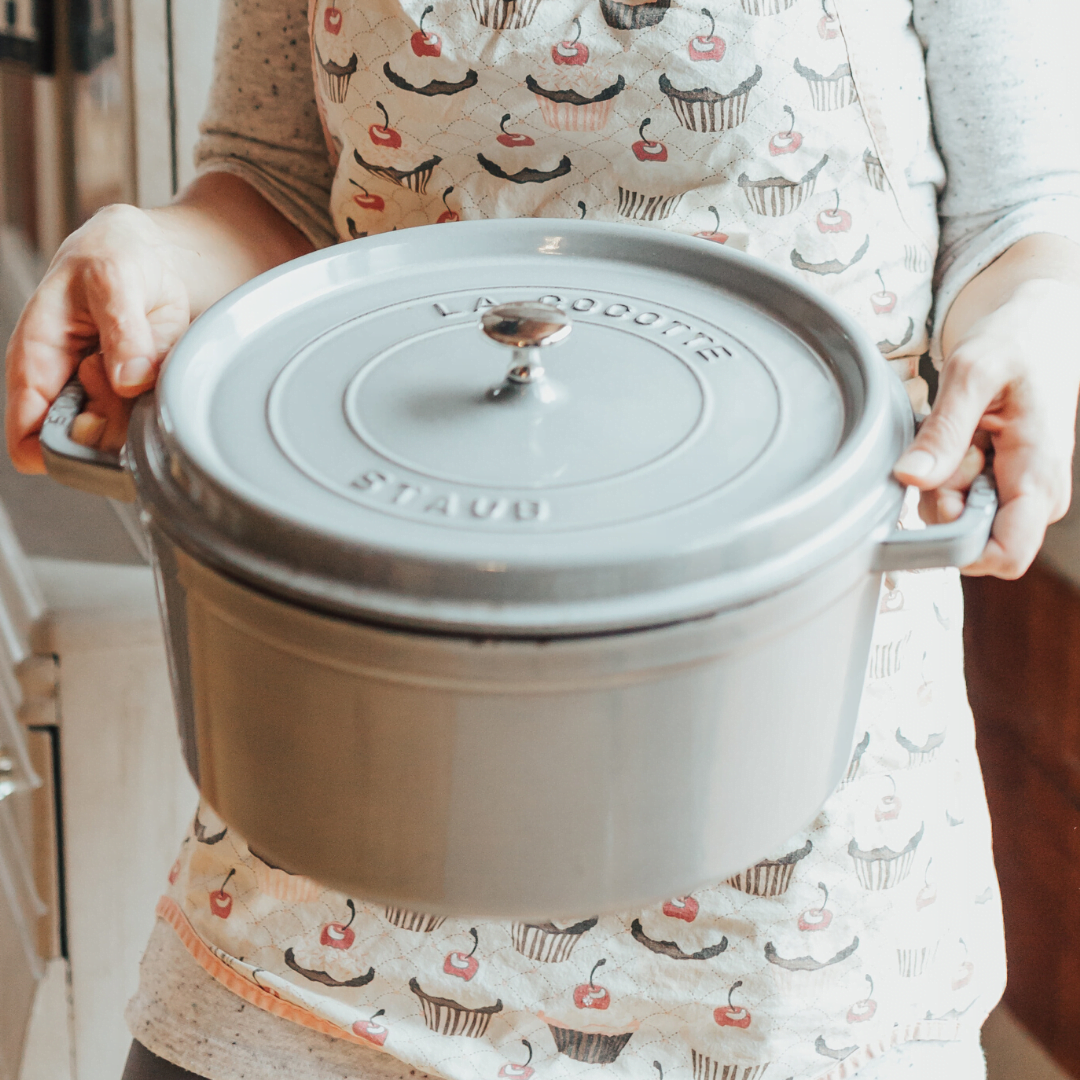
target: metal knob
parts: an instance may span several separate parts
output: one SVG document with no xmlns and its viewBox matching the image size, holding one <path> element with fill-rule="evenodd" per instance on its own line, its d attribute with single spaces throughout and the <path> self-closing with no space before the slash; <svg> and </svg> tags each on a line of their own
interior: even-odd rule
<svg viewBox="0 0 1080 1080">
<path fill-rule="evenodd" d="M 513 349 L 512 363 L 507 375 L 507 381 L 514 384 L 525 385 L 536 383 L 544 378 L 545 372 L 540 359 L 540 350 L 565 340 L 572 330 L 572 324 L 568 316 L 557 307 L 537 302 L 520 302 L 499 305 L 490 309 L 482 315 L 481 328 L 489 338 Z"/>
</svg>

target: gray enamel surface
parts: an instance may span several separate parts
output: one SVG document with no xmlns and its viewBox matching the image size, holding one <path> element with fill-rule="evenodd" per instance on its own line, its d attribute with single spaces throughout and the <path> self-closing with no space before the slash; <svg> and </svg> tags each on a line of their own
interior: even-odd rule
<svg viewBox="0 0 1080 1080">
<path fill-rule="evenodd" d="M 256 281 L 201 318 L 173 353 L 158 394 L 162 423 L 138 473 L 145 500 L 155 502 L 154 486 L 170 487 L 171 512 L 199 518 L 200 543 L 226 564 L 244 548 L 268 583 L 318 606 L 405 621 L 474 628 L 638 625 L 696 614 L 695 607 L 737 602 L 746 590 L 768 591 L 852 544 L 894 513 L 900 493 L 887 476 L 905 435 L 887 368 L 853 323 L 797 283 L 719 246 L 639 228 L 535 221 L 471 223 L 411 230 L 319 253 Z M 568 339 L 543 351 L 544 383 L 501 392 L 512 351 L 482 335 L 479 319 L 494 304 L 526 300 L 557 303 L 574 321 Z"/>
</svg>

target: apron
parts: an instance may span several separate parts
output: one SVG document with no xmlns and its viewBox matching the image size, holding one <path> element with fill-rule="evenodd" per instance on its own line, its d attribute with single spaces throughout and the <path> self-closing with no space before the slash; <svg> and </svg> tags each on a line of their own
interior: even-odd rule
<svg viewBox="0 0 1080 1080">
<path fill-rule="evenodd" d="M 567 923 L 453 919 L 362 902 L 266 864 L 205 805 L 197 816 L 157 910 L 204 968 L 247 1002 L 315 1030 L 391 1054 L 415 1069 L 457 1080 L 554 1080 L 589 1075 L 682 1080 L 839 1080 L 904 1041 L 971 1038 L 1004 987 L 1004 946 L 989 824 L 963 677 L 961 591 L 955 570 L 889 574 L 883 585 L 856 738 L 846 778 L 815 821 L 767 859 L 724 882 L 645 909 Z M 907 385 L 917 410 L 926 404 L 916 361 L 926 347 L 937 226 L 934 205 L 905 186 L 896 130 L 883 122 L 889 108 L 854 44 L 880 22 L 894 27 L 897 49 L 917 48 L 903 0 L 818 6 L 813 0 L 716 0 L 707 8 L 671 0 L 631 3 L 614 0 L 311 0 L 310 27 L 317 98 L 336 172 L 330 210 L 342 239 L 416 225 L 495 217 L 586 217 L 675 230 L 743 249 L 812 282 L 862 322 Z M 928 128 L 924 94 L 909 102 L 915 125 Z M 921 528 L 910 499 L 903 523 Z"/>
</svg>

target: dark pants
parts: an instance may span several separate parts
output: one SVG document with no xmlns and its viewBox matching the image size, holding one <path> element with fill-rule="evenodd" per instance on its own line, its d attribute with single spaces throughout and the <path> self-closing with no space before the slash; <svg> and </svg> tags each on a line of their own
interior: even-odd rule
<svg viewBox="0 0 1080 1080">
<path fill-rule="evenodd" d="M 156 1056 L 138 1042 L 133 1040 L 121 1080 L 202 1080 L 202 1078 Z"/>
</svg>

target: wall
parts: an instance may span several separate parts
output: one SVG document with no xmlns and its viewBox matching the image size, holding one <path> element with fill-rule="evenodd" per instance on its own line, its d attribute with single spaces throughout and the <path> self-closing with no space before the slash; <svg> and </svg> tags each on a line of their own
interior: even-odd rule
<svg viewBox="0 0 1080 1080">
<path fill-rule="evenodd" d="M 131 0 L 132 76 L 135 89 L 135 132 L 138 204 L 148 207 L 161 205 L 193 178 L 192 148 L 198 136 L 198 125 L 212 77 L 213 52 L 219 0 Z"/>
</svg>

